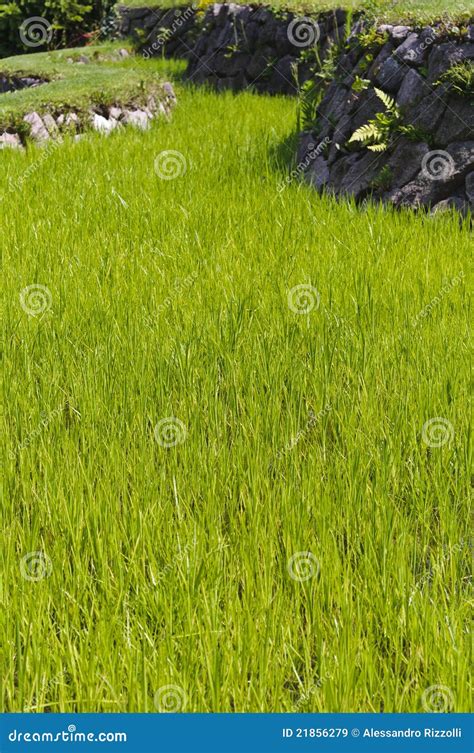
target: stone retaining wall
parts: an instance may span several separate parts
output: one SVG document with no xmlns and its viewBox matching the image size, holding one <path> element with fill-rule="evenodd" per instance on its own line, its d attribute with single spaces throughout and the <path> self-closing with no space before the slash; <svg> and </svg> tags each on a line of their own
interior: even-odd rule
<svg viewBox="0 0 474 753">
<path fill-rule="evenodd" d="M 286 11 L 277 12 L 267 7 L 213 4 L 204 12 L 188 6 L 169 10 L 144 8 L 123 11 L 121 33 L 141 35 L 142 54 L 185 57 L 188 61 L 186 79 L 194 84 L 207 83 L 218 90 L 229 89 L 236 91 L 248 89 L 275 94 L 295 94 L 305 82 L 302 107 L 306 114 L 305 132 L 301 133 L 296 168 L 292 173 L 311 183 L 316 189 L 363 200 L 370 196 L 397 206 L 454 207 L 465 213 L 473 205 L 474 117 L 472 82 L 443 80 L 446 72 L 454 66 L 474 64 L 474 24 L 462 28 L 391 26 L 372 27 L 362 16 L 357 17 L 340 10 L 302 18 Z M 370 141 L 356 141 L 353 135 L 363 126 L 375 128 Z"/>
<path fill-rule="evenodd" d="M 249 88 L 262 92 L 276 94 L 295 94 L 297 90 L 296 80 L 301 84 L 312 75 L 312 61 L 307 48 L 317 43 L 318 53 L 323 60 L 328 48 L 337 41 L 343 42 L 346 36 L 348 16 L 344 10 L 338 10 L 322 13 L 316 18 L 302 18 L 291 12 L 276 12 L 270 8 L 232 4 L 211 4 L 204 13 L 192 5 L 169 9 L 150 8 L 132 9 L 121 8 L 120 33 L 124 36 L 132 36 L 140 43 L 142 55 L 146 58 L 153 56 L 180 57 L 188 60 L 187 79 L 196 84 L 206 83 L 220 90 L 229 88 L 236 91 Z"/>
<path fill-rule="evenodd" d="M 455 35 L 443 27 L 415 29 L 404 26 L 382 26 L 377 31 L 377 43 L 369 49 L 362 44 L 360 36 L 353 35 L 337 64 L 333 81 L 327 89 L 317 109 L 314 126 L 301 136 L 298 157 L 302 176 L 316 188 L 340 195 L 352 195 L 358 200 L 371 196 L 396 206 L 423 206 L 441 209 L 453 206 L 464 212 L 473 207 L 474 171 L 474 109 L 471 88 L 445 76 L 448 70 L 460 65 L 467 71 L 474 58 L 473 26 L 463 36 Z M 360 127 L 374 121 L 378 113 L 391 114 L 393 121 L 386 138 L 381 140 L 388 147 L 379 153 L 354 140 L 353 135 Z M 389 95 L 395 104 L 392 108 L 382 101 L 380 91 Z M 377 148 L 375 140 L 370 143 Z"/>
</svg>

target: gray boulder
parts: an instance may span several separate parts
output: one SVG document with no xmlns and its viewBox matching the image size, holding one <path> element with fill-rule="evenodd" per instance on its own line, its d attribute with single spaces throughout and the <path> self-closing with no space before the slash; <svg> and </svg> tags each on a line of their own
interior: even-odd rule
<svg viewBox="0 0 474 753">
<path fill-rule="evenodd" d="M 405 122 L 429 133 L 435 132 L 446 110 L 448 97 L 446 87 L 442 86 L 435 91 L 432 91 L 413 107 L 407 107 L 404 116 Z"/>
<path fill-rule="evenodd" d="M 397 44 L 399 44 L 405 40 L 410 32 L 410 28 L 407 26 L 397 25 L 392 28 L 391 33 L 391 37 L 393 41 Z"/>
<path fill-rule="evenodd" d="M 392 174 L 392 184 L 398 188 L 402 187 L 414 179 L 420 171 L 423 159 L 429 151 L 428 144 L 421 142 L 414 142 L 402 137 L 396 144 L 392 153 L 388 160 L 387 164 Z"/>
<path fill-rule="evenodd" d="M 465 188 L 467 197 L 472 207 L 474 204 L 474 171 L 469 173 L 466 177 L 465 184 Z"/>
<path fill-rule="evenodd" d="M 47 129 L 49 134 L 52 136 L 57 134 L 59 129 L 53 117 L 47 112 L 42 118 L 44 124 Z"/>
<path fill-rule="evenodd" d="M 395 93 L 403 83 L 406 72 L 406 67 L 401 63 L 392 55 L 387 58 L 376 74 L 375 79 L 375 83 L 386 92 Z"/>
<path fill-rule="evenodd" d="M 326 186 L 329 180 L 329 169 L 327 160 L 323 156 L 319 155 L 313 160 L 305 172 L 305 179 L 311 186 L 320 191 Z"/>
<path fill-rule="evenodd" d="M 367 124 L 369 120 L 374 118 L 376 113 L 384 111 L 385 107 L 373 89 L 369 89 L 360 93 L 360 94 L 353 103 L 349 112 L 352 118 L 352 130 L 355 131 L 361 126 Z"/>
<path fill-rule="evenodd" d="M 469 141 L 465 142 L 458 142 L 450 144 L 446 149 L 446 151 L 451 157 L 454 163 L 454 169 L 450 177 L 451 183 L 461 184 L 470 171 L 474 168 L 474 141 Z"/>
<path fill-rule="evenodd" d="M 424 78 L 414 69 L 410 69 L 406 74 L 397 96 L 396 101 L 398 106 L 405 109 L 416 105 L 430 92 L 430 88 Z"/>
<path fill-rule="evenodd" d="M 385 197 L 387 201 L 397 207 L 412 207 L 416 208 L 433 206 L 440 201 L 447 197 L 449 190 L 443 182 L 431 180 L 421 175 L 401 188 L 396 188 L 389 192 Z"/>
<path fill-rule="evenodd" d="M 251 81 L 259 78 L 268 67 L 272 60 L 272 49 L 269 47 L 265 47 L 255 52 L 248 63 L 246 70 L 247 75 Z"/>
<path fill-rule="evenodd" d="M 394 47 L 391 41 L 385 43 L 370 67 L 367 73 L 366 77 L 370 80 L 374 80 L 377 76 L 381 69 L 389 58 L 390 60 Z"/>
<path fill-rule="evenodd" d="M 361 199 L 372 189 L 374 181 L 380 173 L 385 163 L 385 155 L 367 151 L 363 156 L 359 156 L 356 162 L 352 164 L 343 177 L 339 189 L 339 193 L 345 195 L 350 195 L 357 199 Z"/>
<path fill-rule="evenodd" d="M 424 56 L 420 53 L 420 47 L 421 41 L 419 35 L 413 32 L 411 32 L 401 44 L 396 49 L 395 54 L 402 62 L 421 65 Z"/>
<path fill-rule="evenodd" d="M 467 215 L 469 208 L 469 204 L 463 199 L 460 197 L 454 196 L 443 200 L 434 205 L 431 211 L 432 214 L 436 214 L 448 212 L 455 210 L 465 216 Z"/>
<path fill-rule="evenodd" d="M 463 141 L 473 137 L 474 133 L 474 106 L 468 98 L 455 97 L 448 100 L 446 109 L 442 118 L 437 128 L 435 137 L 438 144 L 442 145 L 446 145 L 456 141 Z"/>
<path fill-rule="evenodd" d="M 76 113 L 72 112 L 66 115 L 65 119 L 64 124 L 67 129 L 74 130 L 78 130 L 80 126 L 79 118 Z"/>
</svg>

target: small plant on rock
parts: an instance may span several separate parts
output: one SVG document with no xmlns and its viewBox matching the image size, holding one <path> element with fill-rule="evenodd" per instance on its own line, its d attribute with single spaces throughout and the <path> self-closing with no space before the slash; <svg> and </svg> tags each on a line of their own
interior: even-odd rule
<svg viewBox="0 0 474 753">
<path fill-rule="evenodd" d="M 396 105 L 395 100 L 386 93 L 379 89 L 375 88 L 375 92 L 386 108 L 386 111 L 378 113 L 367 124 L 362 126 L 356 130 L 349 140 L 349 143 L 354 142 L 360 142 L 370 150 L 376 152 L 382 152 L 386 150 L 388 146 L 390 136 L 396 130 L 400 123 L 401 119 L 400 111 Z"/>
<path fill-rule="evenodd" d="M 391 136 L 395 133 L 402 134 L 412 141 L 426 141 L 430 142 L 430 136 L 411 125 L 404 125 L 400 111 L 392 97 L 380 89 L 374 88 L 376 94 L 386 107 L 386 111 L 378 113 L 366 124 L 357 129 L 351 137 L 348 143 L 358 142 L 373 152 L 383 152 L 388 148 Z"/>
<path fill-rule="evenodd" d="M 370 80 L 361 77 L 356 75 L 353 83 L 351 88 L 354 92 L 359 93 L 367 89 L 370 85 Z"/>
<path fill-rule="evenodd" d="M 380 31 L 374 26 L 373 26 L 359 34 L 358 40 L 362 48 L 369 51 L 374 52 L 378 50 L 388 41 L 389 37 L 388 32 L 384 31 Z"/>
<path fill-rule="evenodd" d="M 474 97 L 474 65 L 471 61 L 467 60 L 454 65 L 445 72 L 435 84 L 436 85 L 447 83 L 456 94 L 470 98 Z"/>
</svg>

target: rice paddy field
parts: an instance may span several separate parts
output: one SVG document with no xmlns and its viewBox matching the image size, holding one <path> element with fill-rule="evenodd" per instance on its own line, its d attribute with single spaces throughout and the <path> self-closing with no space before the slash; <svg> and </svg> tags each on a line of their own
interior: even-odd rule
<svg viewBox="0 0 474 753">
<path fill-rule="evenodd" d="M 52 149 L 4 150 L 0 156 L 0 248 L 4 262 L 4 399 L 5 475 L 2 506 L 1 679 L 2 711 L 204 711 L 469 711 L 470 699 L 470 478 L 473 439 L 469 421 L 472 234 L 455 214 L 428 216 L 326 199 L 288 176 L 294 151 L 295 100 L 251 94 L 217 94 L 180 85 L 178 65 L 155 60 L 146 64 L 175 87 L 179 103 L 170 120 L 157 121 L 146 134 L 125 128 L 107 138 L 95 133 Z"/>
</svg>

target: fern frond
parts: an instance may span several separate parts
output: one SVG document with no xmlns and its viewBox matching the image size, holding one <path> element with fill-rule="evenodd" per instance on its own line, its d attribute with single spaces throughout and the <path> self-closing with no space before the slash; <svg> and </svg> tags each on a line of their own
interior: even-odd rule
<svg viewBox="0 0 474 753">
<path fill-rule="evenodd" d="M 387 149 L 388 145 L 386 142 L 384 142 L 379 144 L 369 145 L 367 148 L 373 152 L 383 152 Z"/>
<path fill-rule="evenodd" d="M 374 90 L 379 99 L 381 100 L 388 110 L 392 111 L 396 108 L 395 100 L 389 95 L 378 88 L 374 87 Z"/>
<path fill-rule="evenodd" d="M 360 127 L 360 128 L 356 130 L 349 140 L 349 142 L 365 142 L 370 141 L 376 139 L 379 135 L 379 131 L 374 125 L 369 123 Z"/>
</svg>

